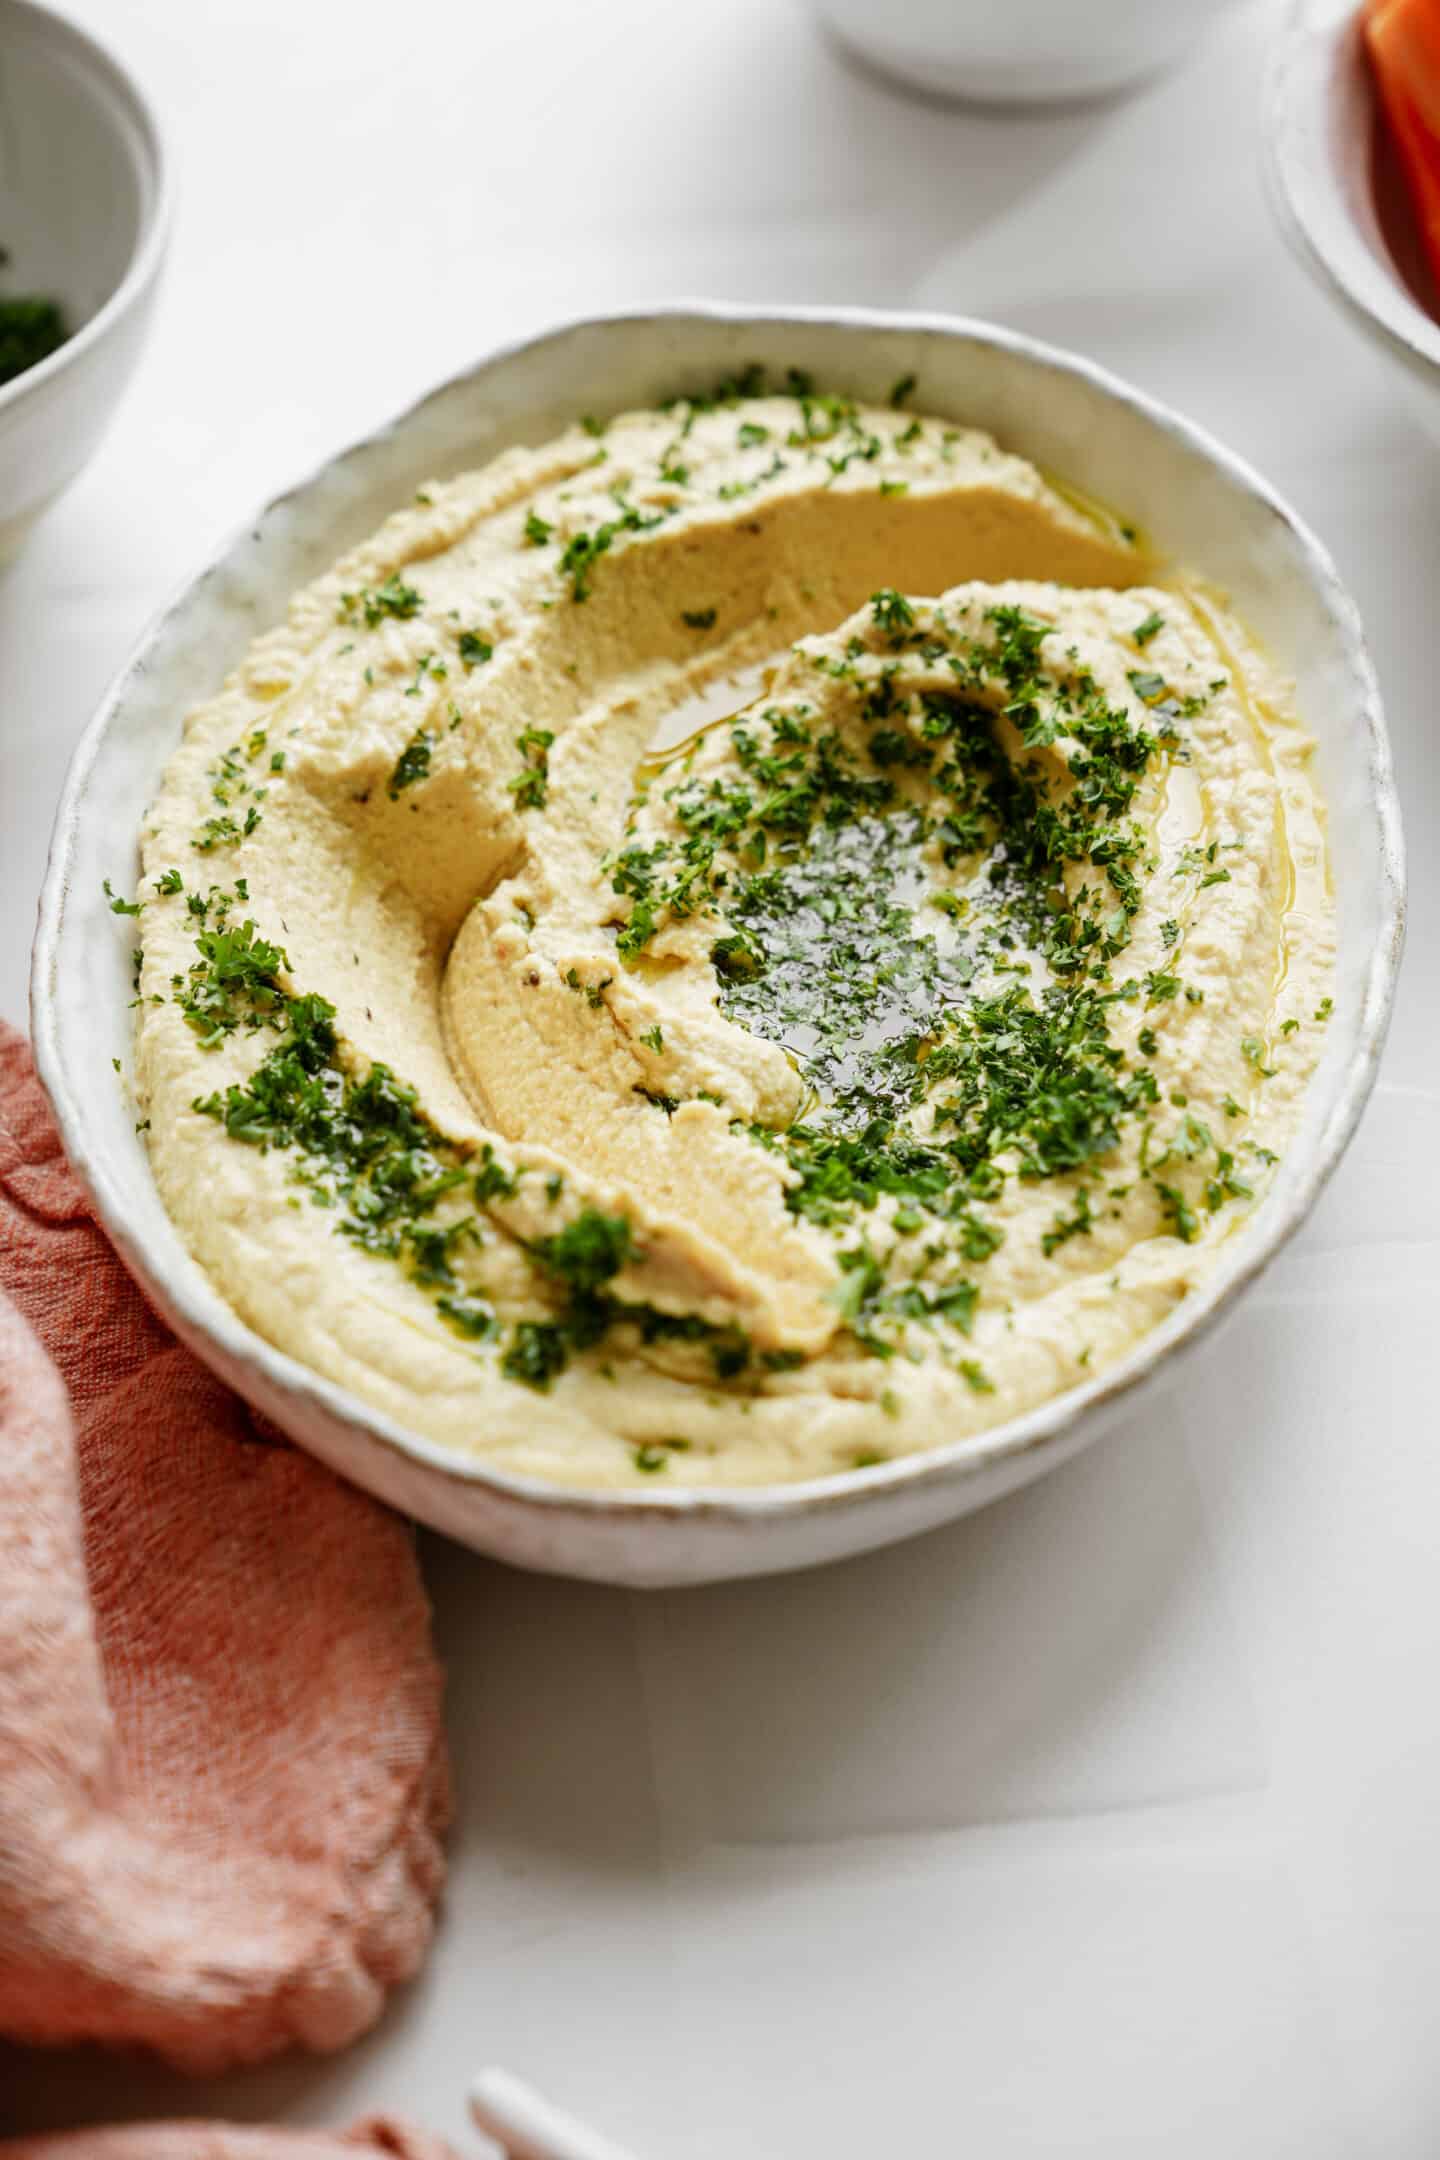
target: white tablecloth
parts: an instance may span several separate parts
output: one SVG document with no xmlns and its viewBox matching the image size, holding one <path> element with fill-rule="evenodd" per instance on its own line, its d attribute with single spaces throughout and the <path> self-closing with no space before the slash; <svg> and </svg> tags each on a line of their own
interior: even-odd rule
<svg viewBox="0 0 1440 2160">
<path fill-rule="evenodd" d="M 0 2115 L 17 2128 L 166 2109 L 321 2122 L 384 2104 L 463 2137 L 463 2083 L 474 2064 L 502 2061 L 654 2160 L 1164 2154 L 1167 2160 L 1429 2160 L 1440 2135 L 1440 1419 L 1434 1373 L 1440 1325 L 1440 909 L 1437 661 L 1440 476 L 1385 369 L 1286 256 L 1260 189 L 1256 100 L 1275 7 L 1243 8 L 1181 72 L 1097 110 L 1005 118 L 914 103 L 846 67 L 781 0 L 361 4 L 351 0 L 91 0 L 169 110 L 181 167 L 180 223 L 152 345 L 108 444 L 0 589 L 0 1009 L 20 1019 L 35 894 L 61 771 L 96 696 L 154 605 L 268 491 L 494 341 L 574 310 L 684 295 L 874 303 L 987 314 L 1090 352 L 1187 410 L 1255 460 L 1328 539 L 1366 614 L 1389 703 L 1413 857 L 1410 957 L 1382 1082 L 1363 1129 L 1315 1218 L 1173 1400 L 1027 1494 L 912 1546 L 804 1579 L 648 1598 L 524 1578 L 428 1540 L 460 1780 L 451 1887 L 436 1954 L 372 2038 L 338 2061 L 292 2063 L 201 2091 L 147 2067 L 0 2054 Z"/>
</svg>

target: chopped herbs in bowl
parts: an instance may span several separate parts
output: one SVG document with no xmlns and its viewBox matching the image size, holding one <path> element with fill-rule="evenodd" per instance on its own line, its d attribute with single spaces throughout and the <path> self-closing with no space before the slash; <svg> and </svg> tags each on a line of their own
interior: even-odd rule
<svg viewBox="0 0 1440 2160">
<path fill-rule="evenodd" d="M 1173 570 L 1163 585 L 1138 533 L 1060 490 L 989 436 L 926 409 L 922 382 L 901 379 L 880 406 L 757 366 L 422 490 L 300 599 L 281 650 L 268 638 L 190 725 L 144 828 L 136 1096 L 168 1203 L 226 1296 L 332 1377 L 403 1403 L 417 1430 L 515 1471 L 606 1485 L 775 1483 L 901 1460 L 949 1434 L 983 1434 L 1104 1373 L 1208 1278 L 1272 1181 L 1324 1047 L 1331 974 L 1324 817 L 1299 716 L 1239 621 Z M 699 706 L 762 654 L 760 690 L 697 725 Z M 786 578 L 799 533 L 808 574 Z M 874 579 L 903 562 L 908 590 Z"/>
<path fill-rule="evenodd" d="M 1306 1210 L 1364 1099 L 1392 966 L 1398 868 L 1373 688 L 1324 559 L 1260 485 L 1143 399 L 1002 331 L 798 319 L 737 330 L 727 317 L 682 312 L 657 324 L 589 324 L 488 364 L 292 498 L 248 548 L 245 606 L 221 577 L 197 584 L 93 741 L 41 926 L 36 1035 L 67 1134 L 96 1163 L 102 1211 L 230 1377 L 329 1459 L 475 1543 L 529 1563 L 629 1582 L 697 1580 L 852 1552 L 978 1504 L 1075 1448 L 1248 1278 Z M 81 891 L 79 849 L 95 871 L 87 928 L 114 902 L 113 981 L 75 933 L 76 994 L 48 960 Z M 116 1033 L 98 1079 L 79 1060 L 81 982 Z M 1051 415 L 1043 468 L 1006 434 L 1028 410 Z M 660 334 L 688 358 L 659 402 L 650 370 Z M 116 802 L 141 832 L 138 877 L 114 846 Z M 196 707 L 193 663 L 203 644 L 216 690 Z M 573 426 L 555 421 L 559 381 L 573 383 Z M 372 534 L 333 559 L 338 524 Z M 496 462 L 466 468 L 479 432 Z M 143 739 L 133 782 L 115 760 Z"/>
<path fill-rule="evenodd" d="M 101 437 L 139 356 L 168 230 L 168 189 L 165 154 L 154 115 L 121 61 L 88 32 L 45 7 L 20 5 L 2 11 L 5 183 L 0 234 L 0 568 L 10 561 L 41 514 L 79 474 Z"/>
<path fill-rule="evenodd" d="M 7 295 L 0 291 L 0 387 L 10 382 L 61 348 L 70 334 L 64 313 L 57 301 L 43 297 Z"/>
</svg>

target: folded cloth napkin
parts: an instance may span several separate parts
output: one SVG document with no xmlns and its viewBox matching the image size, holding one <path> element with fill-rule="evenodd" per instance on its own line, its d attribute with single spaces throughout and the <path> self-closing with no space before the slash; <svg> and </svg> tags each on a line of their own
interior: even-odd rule
<svg viewBox="0 0 1440 2160">
<path fill-rule="evenodd" d="M 23 2041 L 141 2044 L 194 2071 L 259 2060 L 295 2043 L 321 2050 L 345 2045 L 378 2017 L 387 1989 L 415 1972 L 430 1941 L 449 1800 L 438 1669 L 408 1526 L 283 1441 L 181 1346 L 143 1301 L 99 1229 L 67 1164 L 22 1038 L 0 1023 L 0 2031 Z M 131 2154 L 135 2132 L 94 2151 Z M 192 2147 L 228 2156 L 234 2143 Z"/>
<path fill-rule="evenodd" d="M 357 2160 L 366 2155 L 393 2156 L 393 2160 L 456 2160 L 452 2149 L 440 2140 L 388 2118 L 372 2118 L 335 2133 L 253 2128 L 219 2123 L 180 2121 L 72 2133 L 0 2142 L 0 2160 Z"/>
</svg>

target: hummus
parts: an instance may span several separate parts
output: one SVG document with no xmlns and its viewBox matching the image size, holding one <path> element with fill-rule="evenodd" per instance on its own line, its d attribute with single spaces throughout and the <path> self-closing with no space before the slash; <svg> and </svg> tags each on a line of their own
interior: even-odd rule
<svg viewBox="0 0 1440 2160">
<path fill-rule="evenodd" d="M 877 1463 L 997 1424 L 1105 1371 L 1192 1291 L 1254 1207 L 1296 1122 L 1323 1041 L 1334 943 L 1322 812 L 1291 698 L 1218 599 L 1151 562 L 1140 539 L 978 433 L 934 419 L 818 395 L 799 377 L 771 395 L 755 371 L 707 396 L 574 429 L 425 490 L 305 592 L 188 724 L 144 827 L 135 1085 L 159 1190 L 192 1252 L 239 1314 L 268 1340 L 430 1440 L 510 1469 L 580 1486 L 781 1481 Z"/>
</svg>

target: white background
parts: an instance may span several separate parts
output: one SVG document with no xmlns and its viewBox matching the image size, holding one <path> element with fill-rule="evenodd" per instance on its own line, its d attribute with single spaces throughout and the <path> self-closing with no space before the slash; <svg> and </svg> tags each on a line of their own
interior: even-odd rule
<svg viewBox="0 0 1440 2160">
<path fill-rule="evenodd" d="M 1390 708 L 1413 861 L 1410 953 L 1383 1080 L 1362 1132 L 1313 1221 L 1172 1401 L 1029 1493 L 904 1550 L 776 1584 L 642 1598 L 524 1578 L 427 1539 L 461 1793 L 444 1927 L 430 1965 L 370 2039 L 336 2062 L 294 2062 L 208 2089 L 100 2058 L 0 2057 L 0 2110 L 14 2129 L 163 2110 L 327 2123 L 384 2104 L 463 2138 L 463 2084 L 476 2063 L 502 2061 L 654 2160 L 1165 2154 L 1168 2160 L 1416 2160 L 1440 2150 L 1440 1513 L 1440 1167 L 1437 633 L 1440 475 L 1386 371 L 1283 251 L 1260 189 L 1257 100 L 1276 8 L 1243 7 L 1178 74 L 1090 111 L 1006 118 L 918 104 L 849 69 L 784 1 L 134 0 L 83 0 L 150 82 L 169 118 L 180 165 L 180 218 L 152 345 L 109 442 L 0 588 L 0 1009 L 18 1020 L 48 824 L 68 753 L 112 669 L 168 589 L 266 493 L 494 342 L 570 312 L 675 296 L 869 302 L 986 314 L 1092 353 L 1194 415 L 1259 464 L 1330 542 L 1367 618 Z"/>
</svg>

